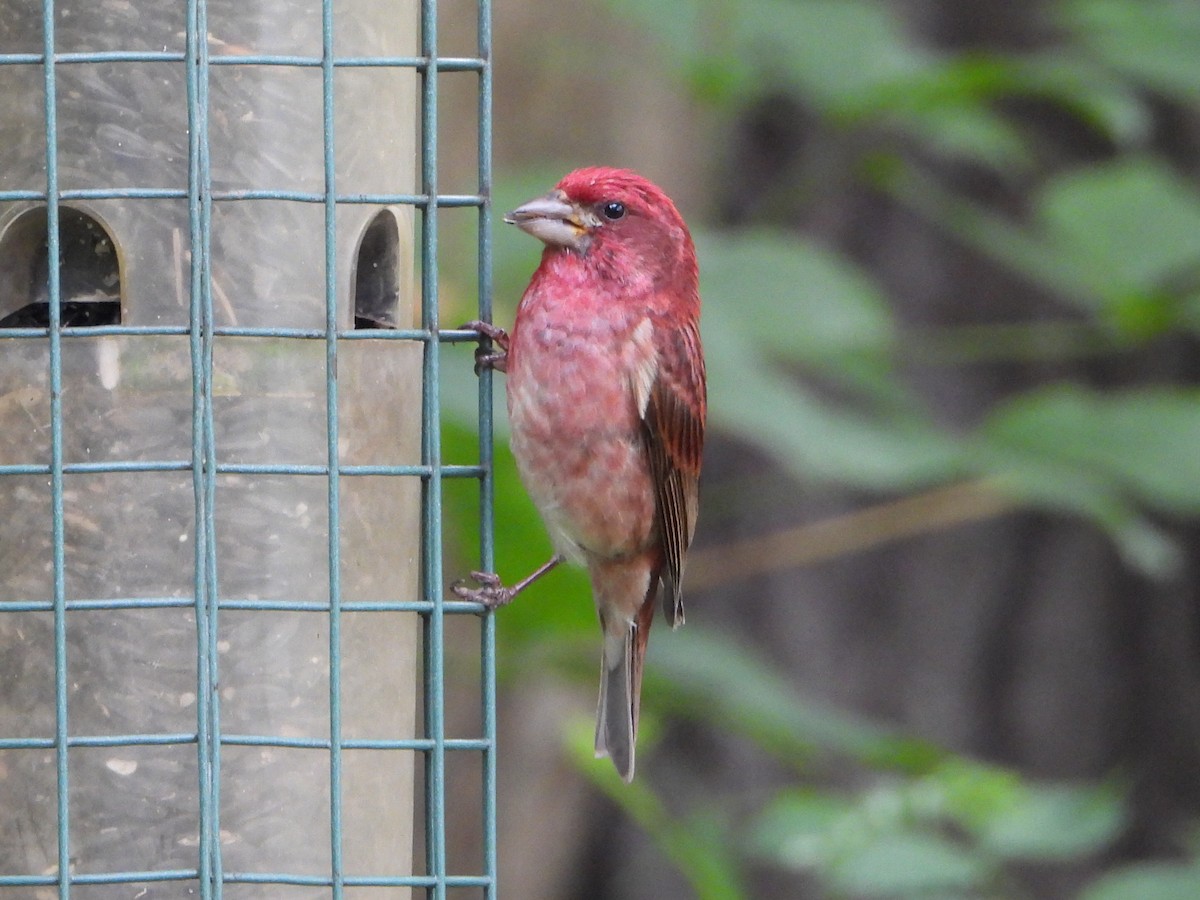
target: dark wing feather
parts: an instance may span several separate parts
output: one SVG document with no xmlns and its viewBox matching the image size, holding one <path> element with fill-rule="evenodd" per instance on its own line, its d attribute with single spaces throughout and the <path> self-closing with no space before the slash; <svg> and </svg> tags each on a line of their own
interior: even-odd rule
<svg viewBox="0 0 1200 900">
<path fill-rule="evenodd" d="M 653 336 L 657 359 L 656 375 L 651 387 L 643 418 L 652 473 L 656 489 L 660 530 L 665 560 L 663 604 L 664 614 L 673 628 L 683 623 L 682 584 L 686 552 L 694 534 L 698 509 L 698 486 L 703 446 L 706 410 L 705 368 L 697 323 L 689 322 L 682 328 L 672 328 L 660 321 L 656 325 Z"/>
</svg>

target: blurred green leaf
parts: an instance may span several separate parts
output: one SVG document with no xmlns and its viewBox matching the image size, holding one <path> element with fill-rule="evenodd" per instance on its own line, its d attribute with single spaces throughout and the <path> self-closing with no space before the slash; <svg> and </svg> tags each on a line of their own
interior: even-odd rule
<svg viewBox="0 0 1200 900">
<path fill-rule="evenodd" d="M 900 384 L 892 371 L 897 331 L 886 301 L 875 284 L 847 260 L 808 241 L 772 232 L 721 234 L 698 230 L 696 238 L 701 264 L 701 290 L 705 305 L 704 329 L 714 386 L 727 381 L 735 385 L 760 375 L 767 382 L 778 376 L 776 361 L 839 380 L 842 386 L 895 409 L 913 409 L 915 400 Z"/>
<path fill-rule="evenodd" d="M 881 294 L 846 261 L 805 242 L 760 234 L 726 238 L 700 234 L 704 305 L 703 332 L 709 372 L 709 407 L 712 424 L 764 448 L 799 477 L 886 488 L 906 487 L 949 479 L 963 464 L 957 443 L 930 423 L 890 370 L 895 328 Z M 786 360 L 837 378 L 862 397 L 862 409 L 824 402 L 780 366 Z"/>
<path fill-rule="evenodd" d="M 1101 392 L 1066 383 L 1046 388 L 1017 399 L 994 412 L 983 428 L 983 435 L 996 445 L 1012 447 L 1054 463 L 1075 467 L 1114 486 L 1139 502 L 1170 512 L 1193 514 L 1200 512 L 1200 447 L 1200 390 L 1193 388 L 1151 388 Z"/>
<path fill-rule="evenodd" d="M 1120 71 L 1150 87 L 1193 101 L 1200 96 L 1200 55 L 1195 51 L 1200 44 L 1200 7 L 1192 0 L 1067 0 L 1060 7 L 1060 21 L 1099 58 Z"/>
<path fill-rule="evenodd" d="M 922 823 L 907 815 L 901 805 L 881 811 L 872 791 L 860 799 L 807 790 L 782 793 L 768 808 L 755 827 L 751 847 L 755 853 L 787 868 L 813 872 L 836 893 L 859 897 L 939 897 L 973 891 L 994 879 L 993 864 L 977 849 L 939 833 L 936 822 Z M 890 799 L 901 804 L 899 795 Z"/>
<path fill-rule="evenodd" d="M 874 171 L 876 183 L 904 204 L 928 217 L 967 245 L 1050 290 L 1088 309 L 1095 309 L 1101 305 L 1087 284 L 1082 284 L 1075 264 L 1064 264 L 1056 248 L 1041 235 L 1023 224 L 947 189 L 940 182 L 910 166 L 878 166 Z"/>
<path fill-rule="evenodd" d="M 1123 159 L 1071 171 L 1050 181 L 1034 203 L 1034 225 L 1024 225 L 970 202 L 911 170 L 887 169 L 887 188 L 903 201 L 950 229 L 968 244 L 1088 311 L 1100 314 L 1111 328 L 1131 338 L 1143 338 L 1183 324 L 1190 311 L 1184 294 L 1200 264 L 1200 191 L 1151 158 Z"/>
<path fill-rule="evenodd" d="M 1147 138 L 1153 128 L 1152 115 L 1145 100 L 1136 87 L 1072 45 L 1059 45 L 1050 50 L 1033 53 L 1011 60 L 1015 75 L 1014 94 L 1042 98 L 1054 102 L 1070 112 L 1118 145 L 1135 146 Z"/>
<path fill-rule="evenodd" d="M 756 61 L 761 70 L 783 73 L 790 85 L 821 108 L 836 114 L 855 115 L 878 92 L 886 92 L 895 81 L 913 77 L 932 61 L 930 55 L 907 38 L 897 16 L 883 4 L 869 0 L 751 0 L 739 5 L 740 13 L 732 24 L 732 38 L 747 56 Z"/>
<path fill-rule="evenodd" d="M 983 848 L 1000 856 L 1027 859 L 1068 859 L 1097 852 L 1113 842 L 1124 824 L 1124 809 L 1120 794 L 1106 786 L 1085 786 L 1024 784 L 983 822 L 977 833 Z"/>
<path fill-rule="evenodd" d="M 701 291 L 708 311 L 718 317 L 723 326 L 735 326 L 744 338 L 785 358 L 807 362 L 861 352 L 888 353 L 895 338 L 895 327 L 888 304 L 876 285 L 842 257 L 808 242 L 775 232 L 719 234 L 699 230 L 696 235 L 697 252 L 701 262 Z"/>
<path fill-rule="evenodd" d="M 907 781 L 876 779 L 876 783 L 857 794 L 804 788 L 782 792 L 756 821 L 750 846 L 754 852 L 785 867 L 819 872 L 824 880 L 855 896 L 927 896 L 965 890 L 993 880 L 1000 859 L 1066 860 L 1101 851 L 1119 834 L 1125 818 L 1122 796 L 1111 787 L 1036 783 L 1023 780 L 1016 772 L 949 755 L 927 775 Z"/>
<path fill-rule="evenodd" d="M 715 55 L 700 55 L 683 64 L 684 73 L 692 94 L 699 101 L 714 107 L 732 107 L 740 100 L 753 93 L 757 86 L 757 80 L 747 60 L 731 53 L 719 53 Z"/>
<path fill-rule="evenodd" d="M 732 60 L 735 73 L 746 64 L 754 68 L 761 83 L 763 73 L 772 72 L 821 108 L 848 112 L 870 93 L 882 89 L 896 78 L 913 74 L 926 62 L 926 54 L 906 39 L 896 16 L 882 4 L 866 0 L 743 0 L 736 4 L 718 4 L 703 0 L 666 0 L 654 3 L 607 0 L 614 10 L 647 26 L 667 50 L 677 68 L 691 72 L 706 59 Z M 734 75 L 736 83 L 749 84 L 745 75 Z"/>
<path fill-rule="evenodd" d="M 943 811 L 970 830 L 984 829 L 997 813 L 1012 806 L 1023 783 L 1017 772 L 997 766 L 980 763 L 958 757 L 950 757 L 929 774 L 927 779 L 942 799 Z"/>
<path fill-rule="evenodd" d="M 819 399 L 793 378 L 755 358 L 755 350 L 737 351 L 738 335 L 705 326 L 705 345 L 709 360 L 709 403 L 711 424 L 773 454 L 780 464 L 799 478 L 881 489 L 913 488 L 950 479 L 964 466 L 961 450 L 955 441 L 915 415 L 873 415 L 852 411 Z"/>
<path fill-rule="evenodd" d="M 1038 201 L 1037 216 L 1061 265 L 1073 269 L 1076 277 L 1090 292 L 1112 304 L 1124 303 L 1129 295 L 1152 296 L 1200 265 L 1200 192 L 1154 160 L 1130 159 L 1077 170 L 1053 181 Z M 1134 322 L 1134 330 L 1148 330 Z"/>
<path fill-rule="evenodd" d="M 951 756 L 925 779 L 942 800 L 941 811 L 970 833 L 983 851 L 999 857 L 1027 859 L 1070 859 L 1102 850 L 1118 836 L 1125 822 L 1125 804 L 1123 794 L 1110 784 L 1039 783 L 1023 779 L 1015 771 Z"/>
<path fill-rule="evenodd" d="M 1030 159 L 1021 134 L 986 103 L 1015 83 L 1012 62 L 1003 58 L 955 57 L 934 54 L 907 35 L 895 11 L 877 0 L 742 0 L 735 4 L 715 4 L 707 0 L 669 0 L 659 3 L 607 0 L 620 15 L 642 22 L 662 45 L 676 70 L 682 74 L 700 100 L 729 107 L 763 94 L 764 90 L 788 89 L 831 119 L 851 123 L 880 121 L 911 134 L 945 153 L 999 167 L 1025 165 Z"/>
<path fill-rule="evenodd" d="M 901 130 L 931 150 L 950 158 L 968 160 L 1006 172 L 1026 170 L 1033 160 L 1026 138 L 1016 122 L 997 111 L 993 101 L 1030 90 L 1028 73 L 1016 58 L 976 53 L 928 57 L 921 66 L 878 86 L 862 103 L 857 115 L 867 123 L 878 117 L 879 123 Z M 1038 89 L 1045 89 L 1045 83 L 1038 81 Z"/>
<path fill-rule="evenodd" d="M 837 861 L 831 868 L 830 881 L 834 888 L 854 896 L 867 897 L 913 897 L 953 891 L 966 891 L 984 885 L 991 876 L 986 864 L 968 849 L 936 834 L 915 832 L 885 835 Z"/>
<path fill-rule="evenodd" d="M 906 112 L 902 120 L 905 130 L 920 138 L 928 147 L 949 158 L 970 160 L 1001 170 L 1018 170 L 1026 168 L 1032 160 L 1025 140 L 1017 128 L 981 103 L 969 102 L 947 103 Z"/>
<path fill-rule="evenodd" d="M 1147 863 L 1123 867 L 1106 875 L 1090 886 L 1081 895 L 1080 900 L 1194 900 L 1200 896 L 1200 867 L 1194 864 Z"/>
<path fill-rule="evenodd" d="M 757 854 L 790 868 L 809 869 L 823 864 L 828 853 L 829 836 L 847 817 L 853 805 L 846 798 L 832 793 L 808 789 L 784 791 L 774 798 L 758 819 L 750 840 L 751 847 Z"/>
<path fill-rule="evenodd" d="M 1091 519 L 1111 534 L 1128 561 L 1151 575 L 1166 576 L 1178 570 L 1181 560 L 1178 548 L 1142 514 L 1143 507 L 1192 516 L 1200 507 L 1200 457 L 1193 451 L 1200 437 L 1200 394 L 1195 389 L 1177 388 L 1133 389 L 1117 392 L 1100 392 L 1074 385 L 1056 385 L 1024 395 L 995 410 L 980 428 L 974 459 L 997 479 L 1000 488 L 1043 508 L 1073 512 Z"/>
</svg>

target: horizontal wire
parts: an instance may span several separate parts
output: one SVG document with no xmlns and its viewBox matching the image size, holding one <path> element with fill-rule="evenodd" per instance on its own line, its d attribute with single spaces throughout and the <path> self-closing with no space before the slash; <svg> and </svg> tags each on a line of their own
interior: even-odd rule
<svg viewBox="0 0 1200 900">
<path fill-rule="evenodd" d="M 186 336 L 190 334 L 188 326 L 166 326 L 111 325 L 107 326 L 76 326 L 60 328 L 59 334 L 63 337 L 138 336 Z M 231 327 L 212 328 L 214 336 L 307 340 L 326 339 L 326 333 L 320 330 L 282 327 Z M 429 341 L 432 333 L 422 329 L 365 328 L 337 332 L 337 340 L 392 340 Z M 0 328 L 0 339 L 47 338 L 50 329 L 43 327 L 20 327 L 16 328 Z M 447 343 L 461 343 L 479 340 L 479 334 L 475 331 L 459 329 L 447 329 L 436 332 L 437 340 Z"/>
<path fill-rule="evenodd" d="M 480 887 L 489 885 L 492 879 L 482 876 L 448 875 L 443 878 L 423 875 L 401 876 L 371 875 L 345 875 L 341 880 L 346 887 L 412 887 L 427 888 L 443 882 L 448 887 Z M 122 884 L 197 880 L 199 875 L 196 869 L 184 870 L 137 870 L 100 873 L 72 873 L 68 879 L 71 884 L 87 885 Z M 296 886 L 329 887 L 333 882 L 326 876 L 314 876 L 291 873 L 275 873 L 225 872 L 221 879 L 223 883 L 264 884 L 286 884 Z M 0 887 L 50 886 L 57 885 L 59 880 L 56 875 L 0 875 Z"/>
<path fill-rule="evenodd" d="M 67 743 L 70 748 L 109 748 L 155 746 L 194 745 L 198 739 L 195 731 L 182 733 L 68 736 Z M 262 735 L 226 734 L 221 735 L 221 744 L 228 746 L 274 747 L 285 749 L 330 750 L 333 743 L 327 738 Z M 366 738 L 344 739 L 338 743 L 342 749 L 428 752 L 434 749 L 436 742 L 431 738 Z M 0 750 L 39 749 L 52 749 L 55 745 L 55 738 L 30 737 L 26 738 L 0 738 Z M 448 738 L 442 743 L 446 749 L 461 752 L 476 752 L 491 749 L 493 742 L 484 738 Z"/>
<path fill-rule="evenodd" d="M 192 461 L 175 460 L 149 461 L 112 460 L 69 463 L 62 463 L 63 474 L 116 474 L 191 471 Z M 330 475 L 330 468 L 323 464 L 227 463 L 216 463 L 215 474 L 270 475 L 324 477 Z M 427 465 L 377 465 L 347 465 L 336 468 L 339 475 L 354 476 L 395 476 L 429 478 L 433 469 Z M 49 464 L 32 463 L 22 464 L 0 464 L 0 476 L 35 475 L 49 475 L 51 468 Z M 439 468 L 442 474 L 452 478 L 479 478 L 483 476 L 483 467 L 476 465 L 446 465 Z"/>
<path fill-rule="evenodd" d="M 433 887 L 440 884 L 449 887 L 482 887 L 492 884 L 491 879 L 483 876 L 446 875 L 442 876 L 419 875 L 407 876 L 355 876 L 345 875 L 338 880 L 346 887 Z M 296 886 L 330 887 L 333 881 L 327 876 L 314 876 L 283 873 L 226 873 L 221 880 L 225 883 L 285 884 Z"/>
<path fill-rule="evenodd" d="M 196 743 L 196 734 L 192 732 L 178 733 L 110 735 L 68 736 L 67 741 L 68 747 L 82 747 L 86 748 L 185 745 Z M 56 745 L 53 738 L 0 738 L 0 750 L 25 749 L 48 749 Z"/>
<path fill-rule="evenodd" d="M 196 869 L 189 870 L 131 871 L 104 873 L 72 873 L 67 880 L 72 884 L 121 884 L 143 882 L 160 882 L 194 880 L 199 877 Z M 59 881 L 58 875 L 0 875 L 0 887 L 31 886 L 48 886 L 57 885 Z"/>
<path fill-rule="evenodd" d="M 69 599 L 64 602 L 67 611 L 194 608 L 195 600 L 191 597 L 147 597 L 143 598 L 99 598 Z M 327 601 L 240 599 L 219 600 L 219 609 L 226 610 L 273 612 L 299 612 L 328 613 L 330 608 Z M 340 605 L 344 611 L 377 613 L 392 612 L 431 613 L 435 604 L 428 600 L 382 600 L 378 601 L 345 601 Z M 44 612 L 53 610 L 52 600 L 0 600 L 0 615 L 7 613 Z M 470 601 L 445 600 L 440 605 L 449 614 L 480 614 L 485 611 L 481 603 Z"/>
<path fill-rule="evenodd" d="M 61 201 L 132 199 L 163 200 L 186 199 L 186 190 L 179 188 L 145 187 L 132 186 L 121 188 L 82 188 L 59 190 L 58 196 Z M 309 203 L 326 203 L 325 195 L 319 192 L 276 189 L 242 189 L 236 190 L 213 191 L 210 198 L 215 202 L 230 202 L 260 200 L 272 200 Z M 357 193 L 335 194 L 334 203 L 349 205 L 405 205 L 423 208 L 430 204 L 431 195 L 407 193 Z M 478 208 L 486 201 L 479 194 L 439 194 L 431 196 L 433 203 L 440 208 Z M 46 201 L 46 192 L 30 189 L 0 190 L 0 202 L 21 201 Z"/>
<path fill-rule="evenodd" d="M 124 62 L 176 63 L 185 61 L 184 51 L 82 51 L 55 53 L 52 58 L 54 64 L 67 65 Z M 209 56 L 208 64 L 219 66 L 267 66 L 320 68 L 324 61 L 318 56 L 267 54 L 226 54 Z M 411 56 L 356 57 L 334 57 L 331 64 L 336 68 L 411 68 L 422 72 L 430 67 L 428 57 Z M 434 67 L 441 72 L 484 71 L 488 64 L 486 60 L 474 57 L 440 57 L 435 60 Z M 0 57 L 0 65 L 42 65 L 45 59 L 43 53 L 2 53 Z"/>
<path fill-rule="evenodd" d="M 327 738 L 291 737 L 264 735 L 241 735 L 224 733 L 221 737 L 222 744 L 229 746 L 264 746 L 291 749 L 303 749 L 330 750 L 333 743 Z M 339 743 L 340 748 L 354 750 L 387 750 L 430 751 L 437 745 L 433 738 L 388 739 L 343 739 Z M 490 748 L 491 742 L 484 739 L 469 738 L 451 739 L 447 738 L 443 743 L 446 748 L 461 751 L 479 751 Z"/>
</svg>

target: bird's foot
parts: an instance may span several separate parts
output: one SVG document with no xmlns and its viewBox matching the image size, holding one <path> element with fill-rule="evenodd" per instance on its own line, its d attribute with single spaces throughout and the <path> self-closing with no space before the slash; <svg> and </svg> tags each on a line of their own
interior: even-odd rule
<svg viewBox="0 0 1200 900">
<path fill-rule="evenodd" d="M 468 587 L 468 579 L 460 579 L 451 585 L 451 591 L 461 599 L 480 603 L 490 612 L 510 603 L 518 591 L 511 588 L 505 587 L 496 573 L 472 571 L 470 577 L 479 587 Z"/>
<path fill-rule="evenodd" d="M 498 371 L 505 372 L 510 340 L 507 332 L 502 328 L 480 320 L 472 320 L 462 325 L 461 329 L 475 331 L 492 342 L 493 346 L 489 348 L 479 347 L 475 353 L 475 364 L 474 369 L 477 376 L 484 369 L 493 369 Z"/>
<path fill-rule="evenodd" d="M 491 340 L 506 352 L 509 345 L 509 336 L 505 329 L 490 323 L 479 320 L 473 320 L 462 324 L 461 330 L 475 331 Z"/>
<path fill-rule="evenodd" d="M 477 376 L 485 369 L 492 369 L 497 371 L 506 372 L 507 353 L 492 351 L 487 351 L 482 348 L 478 348 L 475 354 L 475 360 L 474 371 Z"/>
<path fill-rule="evenodd" d="M 508 604 L 519 594 L 547 573 L 564 561 L 564 557 L 556 553 L 545 563 L 524 579 L 511 587 L 505 587 L 497 574 L 477 571 L 472 571 L 469 578 L 479 586 L 472 588 L 467 585 L 468 579 L 460 579 L 451 585 L 451 590 L 458 598 L 480 603 L 490 612 Z"/>
</svg>

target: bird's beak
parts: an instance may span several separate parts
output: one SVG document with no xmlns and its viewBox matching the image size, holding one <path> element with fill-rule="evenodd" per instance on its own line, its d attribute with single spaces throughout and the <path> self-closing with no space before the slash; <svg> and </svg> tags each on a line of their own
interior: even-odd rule
<svg viewBox="0 0 1200 900">
<path fill-rule="evenodd" d="M 578 250 L 584 249 L 589 239 L 590 229 L 595 223 L 591 221 L 591 215 L 568 200 L 564 192 L 557 190 L 528 202 L 505 215 L 504 221 L 539 239 L 549 246 L 572 248 Z"/>
</svg>

